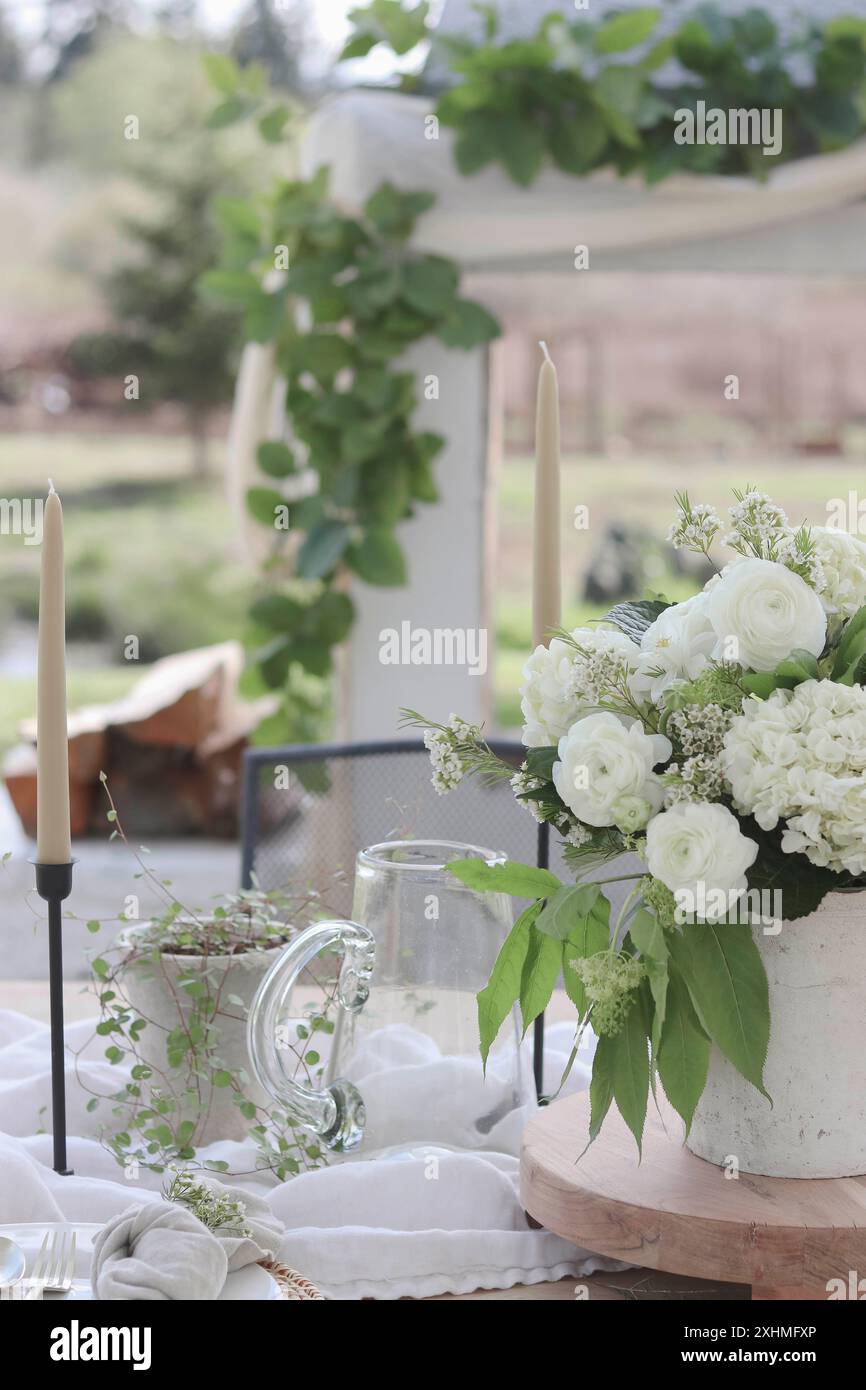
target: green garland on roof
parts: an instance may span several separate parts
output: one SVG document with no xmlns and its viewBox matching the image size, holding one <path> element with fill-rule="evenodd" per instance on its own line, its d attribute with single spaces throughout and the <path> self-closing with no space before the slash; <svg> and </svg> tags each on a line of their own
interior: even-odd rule
<svg viewBox="0 0 866 1390">
<path fill-rule="evenodd" d="M 529 186 L 547 163 L 576 176 L 607 167 L 620 174 L 641 173 L 650 184 L 678 171 L 766 177 L 779 162 L 844 147 L 866 131 L 866 19 L 853 16 L 805 24 L 795 35 L 783 38 L 771 17 L 758 7 L 730 17 L 718 5 L 702 5 L 689 12 L 671 35 L 655 37 L 662 9 L 650 6 L 593 19 L 547 14 L 529 39 L 503 40 L 495 5 L 480 5 L 484 36 L 478 41 L 428 31 L 426 1 L 407 10 L 398 0 L 377 0 L 369 7 L 351 12 L 354 29 L 342 58 L 359 57 L 383 43 L 399 55 L 428 40 L 448 65 L 452 80 L 436 101 L 435 115 L 455 132 L 455 159 L 466 175 L 497 161 L 517 184 Z M 754 143 L 677 143 L 678 111 L 697 112 L 698 102 L 720 111 L 762 109 L 780 112 L 780 152 L 769 157 Z M 424 77 L 403 79 L 406 89 L 423 90 Z M 673 60 L 678 64 L 661 80 L 658 71 Z"/>
</svg>

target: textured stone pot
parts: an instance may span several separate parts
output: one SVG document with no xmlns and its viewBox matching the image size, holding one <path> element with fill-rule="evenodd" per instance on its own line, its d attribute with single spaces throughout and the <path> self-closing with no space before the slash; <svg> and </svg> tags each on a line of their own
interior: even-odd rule
<svg viewBox="0 0 866 1390">
<path fill-rule="evenodd" d="M 243 1067 L 250 1078 L 245 1088 L 245 1098 L 263 1106 L 271 1100 L 254 1081 L 246 1043 L 246 1015 L 260 981 L 273 964 L 281 948 L 279 944 L 265 950 L 210 957 L 162 954 L 158 965 L 143 957 L 123 965 L 118 977 L 121 990 L 134 1011 L 149 1023 L 138 1037 L 138 1051 L 142 1060 L 162 1073 L 168 1073 L 166 1034 L 178 1026 L 180 1012 L 189 1013 L 189 1004 L 178 984 L 179 978 L 208 967 L 214 987 L 221 987 L 221 1001 L 233 995 L 242 1000 L 244 1007 L 223 1003 L 233 1017 L 218 1016 L 215 1023 L 219 1033 L 218 1052 L 221 1061 L 232 1073 Z M 186 1110 L 181 1105 L 173 1118 L 194 1120 L 197 1126 L 191 1143 L 199 1148 L 216 1140 L 243 1140 L 249 1125 L 233 1102 L 234 1089 L 208 1086 L 203 1095 L 203 1109 Z M 137 947 L 148 924 L 141 924 L 124 929 L 118 942 Z M 181 1075 L 170 1077 L 177 1090 L 181 1086 Z"/>
<path fill-rule="evenodd" d="M 764 1078 L 773 1107 L 717 1052 L 712 1050 L 707 1086 L 696 1110 L 687 1144 L 693 1153 L 718 1165 L 734 1156 L 743 1172 L 793 1178 L 830 1178 L 866 1174 L 866 893 L 829 893 L 815 913 L 806 918 L 782 923 L 778 935 L 765 935 L 760 925 L 752 929 L 768 975 L 771 1028 Z"/>
</svg>

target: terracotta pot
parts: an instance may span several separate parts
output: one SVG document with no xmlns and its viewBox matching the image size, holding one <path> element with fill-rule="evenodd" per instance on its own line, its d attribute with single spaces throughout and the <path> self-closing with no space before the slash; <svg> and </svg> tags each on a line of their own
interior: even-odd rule
<svg viewBox="0 0 866 1390">
<path fill-rule="evenodd" d="M 866 1174 L 866 894 L 829 893 L 815 913 L 803 919 L 782 922 L 779 934 L 765 934 L 760 924 L 752 929 L 768 975 L 771 1028 L 764 1078 L 772 1107 L 714 1047 L 711 1056 L 707 1085 L 696 1110 L 687 1144 L 694 1154 L 720 1165 L 735 1158 L 741 1171 L 770 1176 L 796 1178 L 831 1178 Z"/>
<path fill-rule="evenodd" d="M 123 965 L 118 977 L 120 988 L 135 1013 L 149 1021 L 138 1037 L 139 1058 L 160 1072 L 168 1073 L 176 1091 L 180 1091 L 185 1070 L 170 1074 L 166 1050 L 167 1034 L 178 1026 L 180 1016 L 189 1014 L 190 1001 L 178 984 L 180 977 L 209 968 L 212 989 L 221 987 L 221 1000 L 235 995 L 244 1005 L 222 1005 L 237 1017 L 217 1017 L 219 1061 L 230 1071 L 245 1070 L 249 1078 L 244 1089 L 245 1098 L 264 1106 L 271 1100 L 253 1078 L 246 1041 L 246 1016 L 256 990 L 284 944 L 267 949 L 231 955 L 198 956 L 162 954 L 158 965 L 147 956 Z M 233 1102 L 234 1088 L 204 1086 L 202 1108 L 179 1107 L 172 1115 L 172 1123 L 189 1118 L 197 1124 L 191 1143 L 199 1148 L 217 1140 L 243 1140 L 249 1125 Z M 119 943 L 140 947 L 141 937 L 149 928 L 145 923 L 126 928 L 118 938 Z M 159 1085 L 155 1076 L 150 1084 Z"/>
</svg>

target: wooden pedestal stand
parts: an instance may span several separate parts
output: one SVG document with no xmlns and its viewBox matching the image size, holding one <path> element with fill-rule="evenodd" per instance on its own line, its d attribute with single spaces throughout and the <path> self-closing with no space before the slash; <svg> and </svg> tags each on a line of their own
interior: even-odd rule
<svg viewBox="0 0 866 1390">
<path fill-rule="evenodd" d="M 661 1116 L 651 1098 L 640 1164 L 633 1138 L 613 1106 L 598 1139 L 577 1163 L 588 1133 L 589 1098 L 583 1093 L 541 1110 L 524 1132 L 521 1162 L 521 1199 L 526 1212 L 543 1227 L 597 1253 L 664 1272 L 751 1285 L 753 1300 L 828 1299 L 828 1281 L 840 1280 L 841 1297 L 856 1297 L 857 1278 L 866 1276 L 866 1177 L 829 1180 L 765 1178 L 742 1173 L 737 1178 L 691 1154 L 682 1143 L 682 1123 L 660 1096 Z"/>
</svg>

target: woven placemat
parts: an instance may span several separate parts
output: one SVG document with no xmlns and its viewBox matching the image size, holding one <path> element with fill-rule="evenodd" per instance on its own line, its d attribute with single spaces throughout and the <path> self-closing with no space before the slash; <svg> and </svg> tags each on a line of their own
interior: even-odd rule
<svg viewBox="0 0 866 1390">
<path fill-rule="evenodd" d="M 275 1279 L 280 1289 L 281 1299 L 288 1301 L 326 1301 L 323 1294 L 312 1283 L 290 1267 L 275 1261 L 259 1261 L 260 1265 Z"/>
</svg>

